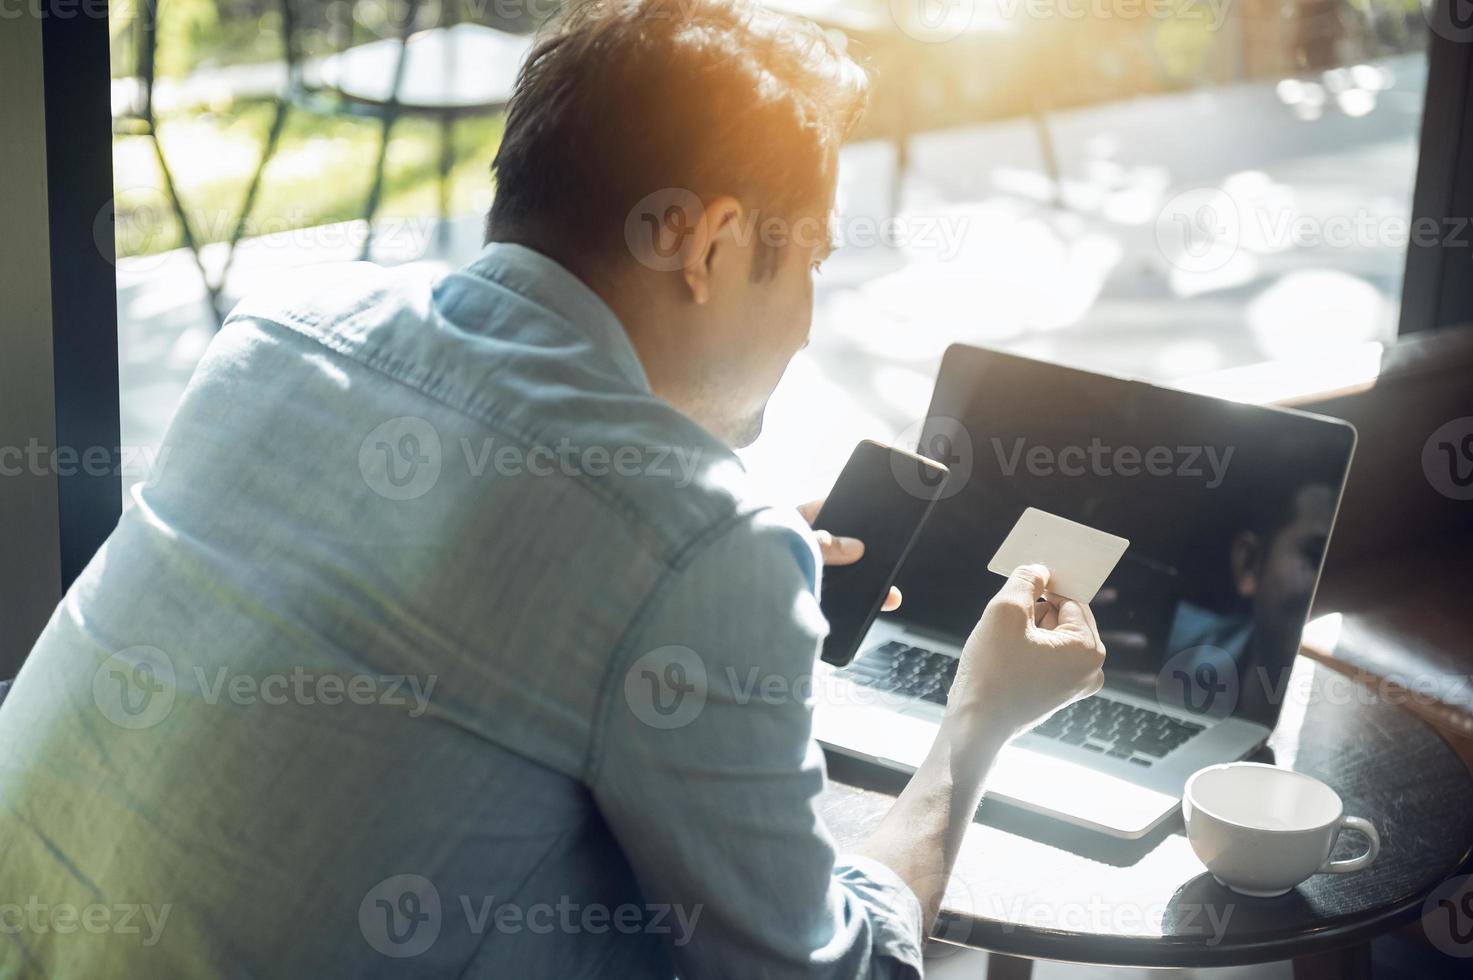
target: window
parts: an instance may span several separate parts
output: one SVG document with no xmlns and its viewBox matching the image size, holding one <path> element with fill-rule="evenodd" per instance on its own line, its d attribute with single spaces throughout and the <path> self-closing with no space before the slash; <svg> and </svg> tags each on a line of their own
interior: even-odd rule
<svg viewBox="0 0 1473 980">
<path fill-rule="evenodd" d="M 836 472 L 856 438 L 902 434 L 923 415 L 942 350 L 954 341 L 987 346 L 1085 368 L 1169 382 L 1269 359 L 1321 359 L 1396 335 L 1427 73 L 1428 24 L 1417 4 L 1198 0 L 897 0 L 859 41 L 878 67 L 866 137 L 845 151 L 839 251 L 824 271 L 813 343 L 793 366 L 769 415 L 767 434 L 750 455 L 758 469 L 780 471 L 783 460 L 809 458 L 815 475 Z M 1418 230 L 1436 237 L 1447 227 L 1437 223 Z"/>
<path fill-rule="evenodd" d="M 842 158 L 837 252 L 821 274 L 813 344 L 796 359 L 769 412 L 766 434 L 746 457 L 785 494 L 821 489 L 859 436 L 898 437 L 923 414 L 941 351 L 954 341 L 992 346 L 1073 365 L 1170 381 L 1267 359 L 1317 357 L 1396 336 L 1427 69 L 1428 22 L 1414 0 L 1290 0 L 768 0 L 844 33 L 874 72 L 872 111 Z M 405 111 L 394 118 L 380 177 L 374 165 L 385 129 L 381 101 L 344 95 L 361 69 L 381 88 L 408 33 L 491 31 L 502 44 L 489 76 L 507 83 L 528 29 L 552 12 L 554 0 L 485 6 L 183 1 L 117 6 L 112 19 L 123 442 L 146 460 L 223 311 L 242 294 L 316 263 L 357 258 L 374 229 L 370 253 L 377 261 L 461 264 L 476 251 L 500 122 L 494 97 L 461 116 Z M 343 58 L 375 50 L 356 70 Z"/>
</svg>

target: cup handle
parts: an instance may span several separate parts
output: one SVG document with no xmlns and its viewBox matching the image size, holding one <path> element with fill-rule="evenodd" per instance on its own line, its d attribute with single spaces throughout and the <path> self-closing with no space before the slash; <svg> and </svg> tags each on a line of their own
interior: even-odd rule
<svg viewBox="0 0 1473 980">
<path fill-rule="evenodd" d="M 1363 854 L 1354 858 L 1335 861 L 1326 860 L 1316 873 L 1328 873 L 1337 874 L 1359 871 L 1369 866 L 1377 858 L 1380 848 L 1380 839 L 1375 827 L 1366 819 L 1354 816 L 1347 816 L 1342 818 L 1337 834 L 1337 841 L 1339 833 L 1346 829 L 1358 831 L 1368 839 L 1369 845 L 1368 850 Z"/>
</svg>

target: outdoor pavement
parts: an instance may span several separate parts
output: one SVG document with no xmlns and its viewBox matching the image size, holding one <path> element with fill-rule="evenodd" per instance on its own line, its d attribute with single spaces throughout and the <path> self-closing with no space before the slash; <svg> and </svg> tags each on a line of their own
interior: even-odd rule
<svg viewBox="0 0 1473 980">
<path fill-rule="evenodd" d="M 821 272 L 812 345 L 795 359 L 772 403 L 764 436 L 743 457 L 774 497 L 795 501 L 822 494 L 860 437 L 894 440 L 923 415 L 940 355 L 951 342 L 981 344 L 1081 367 L 1168 381 L 1272 358 L 1332 359 L 1369 341 L 1394 337 L 1425 75 L 1425 59 L 1412 54 L 1306 79 L 1145 98 L 1055 114 L 1049 121 L 1064 177 L 1061 209 L 1042 166 L 1033 126 L 1026 119 L 917 136 L 899 215 L 888 212 L 892 150 L 881 142 L 847 147 L 841 163 L 839 250 Z M 154 447 L 213 329 L 191 256 L 178 252 L 121 261 L 118 272 L 124 445 Z M 228 290 L 236 297 L 356 256 L 364 228 L 347 224 L 268 236 L 243 244 Z M 442 247 L 433 219 L 387 220 L 378 232 L 377 260 L 459 266 L 480 247 L 481 216 L 453 219 Z M 223 253 L 212 246 L 205 261 L 217 264 Z M 890 218 L 890 241 L 876 241 Z"/>
</svg>

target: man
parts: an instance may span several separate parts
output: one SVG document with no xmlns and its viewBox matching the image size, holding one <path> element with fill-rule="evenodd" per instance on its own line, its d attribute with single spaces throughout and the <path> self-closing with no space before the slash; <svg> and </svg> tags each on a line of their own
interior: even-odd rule
<svg viewBox="0 0 1473 980">
<path fill-rule="evenodd" d="M 57 611 L 0 714 L 0 879 L 7 902 L 0 974 L 623 977 L 917 976 L 923 939 L 992 758 L 1009 737 L 1101 684 L 1102 648 L 1087 608 L 1048 600 L 1046 569 L 1021 568 L 988 608 L 967 647 L 936 748 L 861 852 L 840 858 L 813 807 L 824 777 L 804 695 L 821 636 L 818 544 L 796 513 L 755 500 L 731 449 L 756 437 L 768 397 L 810 329 L 813 269 L 824 257 L 837 147 L 863 100 L 863 75 L 820 33 L 730 0 L 628 1 L 576 8 L 525 65 L 495 165 L 498 187 L 483 255 L 439 283 L 364 266 L 320 279 L 308 293 L 244 302 L 202 362 L 167 435 L 165 464 Z M 859 543 L 825 541 L 836 559 L 854 560 Z"/>
<path fill-rule="evenodd" d="M 1246 499 L 1253 503 L 1233 515 L 1226 556 L 1228 591 L 1215 609 L 1184 599 L 1177 604 L 1166 643 L 1172 657 L 1174 681 L 1179 681 L 1182 703 L 1195 710 L 1222 715 L 1234 710 L 1272 726 L 1292 668 L 1283 651 L 1294 650 L 1325 554 L 1335 514 L 1341 466 L 1335 458 L 1305 460 L 1302 456 L 1294 462 L 1309 469 L 1307 478 L 1287 492 L 1266 488 Z M 1229 671 L 1236 682 L 1219 689 Z M 1214 690 L 1232 692 L 1226 699 L 1216 698 Z"/>
</svg>

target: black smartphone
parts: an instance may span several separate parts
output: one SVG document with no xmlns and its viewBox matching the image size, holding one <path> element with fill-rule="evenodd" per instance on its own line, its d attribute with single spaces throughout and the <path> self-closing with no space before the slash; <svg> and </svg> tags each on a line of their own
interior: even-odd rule
<svg viewBox="0 0 1473 980">
<path fill-rule="evenodd" d="M 841 536 L 858 538 L 865 543 L 864 556 L 855 564 L 823 568 L 820 606 L 830 626 L 822 651 L 823 661 L 838 666 L 848 665 L 873 622 L 903 562 L 946 483 L 949 473 L 944 464 L 866 439 L 855 448 L 815 521 L 813 527 Z"/>
</svg>

